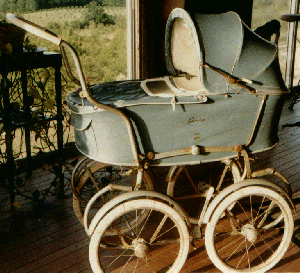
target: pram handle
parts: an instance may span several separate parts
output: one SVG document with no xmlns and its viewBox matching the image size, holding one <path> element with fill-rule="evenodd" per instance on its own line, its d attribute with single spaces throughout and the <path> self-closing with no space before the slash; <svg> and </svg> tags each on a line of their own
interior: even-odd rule
<svg viewBox="0 0 300 273">
<path fill-rule="evenodd" d="M 68 43 L 58 36 L 52 32 L 42 27 L 27 20 L 10 13 L 6 15 L 7 20 L 19 27 L 31 33 L 47 40 L 59 46 L 67 69 L 68 76 L 76 83 L 81 85 L 82 89 L 82 95 L 95 106 L 103 110 L 111 112 L 118 115 L 122 117 L 126 124 L 134 158 L 135 164 L 140 167 L 141 161 L 139 154 L 138 145 L 136 140 L 134 131 L 133 126 L 130 119 L 119 109 L 108 105 L 103 104 L 95 100 L 92 96 L 89 90 L 82 68 L 81 64 L 80 59 L 75 49 Z M 74 61 L 76 69 L 78 74 L 79 80 L 74 77 L 69 67 L 69 63 L 65 52 L 65 48 L 69 51 Z M 138 173 L 141 179 L 142 175 L 142 170 L 139 168 Z"/>
<path fill-rule="evenodd" d="M 51 42 L 59 46 L 62 53 L 63 58 L 67 73 L 71 80 L 82 87 L 83 94 L 87 97 L 89 97 L 88 87 L 85 79 L 78 55 L 71 45 L 64 41 L 54 33 L 48 30 L 47 29 L 27 20 L 10 13 L 6 15 L 7 20 L 19 27 L 33 34 Z M 69 65 L 69 62 L 64 48 L 67 48 L 71 54 L 75 64 L 79 79 L 79 80 L 73 75 Z"/>
<path fill-rule="evenodd" d="M 300 21 L 300 14 L 286 14 L 281 16 L 281 20 L 288 22 L 296 22 Z"/>
<path fill-rule="evenodd" d="M 71 80 L 78 85 L 81 85 L 80 81 L 73 75 L 64 49 L 63 47 L 64 41 L 54 33 L 45 28 L 38 25 L 34 23 L 22 18 L 10 13 L 9 12 L 6 16 L 7 20 L 14 24 L 15 25 L 33 34 L 49 41 L 59 46 L 61 50 L 63 58 L 67 73 Z"/>
<path fill-rule="evenodd" d="M 57 45 L 60 45 L 62 39 L 55 34 L 48 30 L 27 20 L 10 13 L 6 14 L 6 19 L 15 25 L 29 32 L 47 40 Z"/>
</svg>

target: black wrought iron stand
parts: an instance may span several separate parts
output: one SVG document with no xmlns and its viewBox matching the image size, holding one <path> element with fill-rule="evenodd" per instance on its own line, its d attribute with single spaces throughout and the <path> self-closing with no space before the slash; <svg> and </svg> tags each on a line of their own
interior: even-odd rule
<svg viewBox="0 0 300 273">
<path fill-rule="evenodd" d="M 24 52 L 19 54 L 11 55 L 2 54 L 0 57 L 0 64 L 1 84 L 0 97 L 2 101 L 2 106 L 3 110 L 2 117 L 3 129 L 5 133 L 6 156 L 8 179 L 10 198 L 10 203 L 13 204 L 15 200 L 15 184 L 14 180 L 15 172 L 15 161 L 13 149 L 13 133 L 16 128 L 25 128 L 25 139 L 27 162 L 27 175 L 31 175 L 32 169 L 32 160 L 30 132 L 30 125 L 40 121 L 32 118 L 32 115 L 29 100 L 27 80 L 27 71 L 40 68 L 55 68 L 55 89 L 56 111 L 56 115 L 49 118 L 43 117 L 43 121 L 39 122 L 49 122 L 53 120 L 57 122 L 57 134 L 58 156 L 59 160 L 58 164 L 59 172 L 59 193 L 63 195 L 64 189 L 64 176 L 62 171 L 63 159 L 63 125 L 61 79 L 61 74 L 60 70 L 62 65 L 62 59 L 60 54 L 56 53 L 50 53 L 41 51 L 43 52 Z M 15 120 L 12 115 L 11 102 L 12 102 L 10 81 L 8 79 L 8 74 L 16 71 L 21 71 L 21 85 L 23 100 L 23 116 L 21 120 Z"/>
</svg>

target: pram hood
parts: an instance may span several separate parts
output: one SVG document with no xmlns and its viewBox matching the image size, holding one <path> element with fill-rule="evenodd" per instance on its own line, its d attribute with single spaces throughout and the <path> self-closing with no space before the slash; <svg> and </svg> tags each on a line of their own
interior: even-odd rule
<svg viewBox="0 0 300 273">
<path fill-rule="evenodd" d="M 167 78 L 169 83 L 172 82 L 173 86 L 186 95 L 185 91 L 192 91 L 207 94 L 216 94 L 249 92 L 249 90 L 235 84 L 230 84 L 224 76 L 208 68 L 202 66 L 201 64 L 206 63 L 238 78 L 247 79 L 254 81 L 249 86 L 257 90 L 257 93 L 282 93 L 287 91 L 281 74 L 278 59 L 276 45 L 262 38 L 256 34 L 246 26 L 235 12 L 230 12 L 219 14 L 197 14 L 192 18 L 184 9 L 176 8 L 171 13 L 167 21 L 165 37 L 165 53 L 167 68 L 173 79 Z M 153 80 L 146 80 L 142 86 L 150 87 L 152 94 L 159 93 L 158 89 L 159 83 L 154 84 Z"/>
</svg>

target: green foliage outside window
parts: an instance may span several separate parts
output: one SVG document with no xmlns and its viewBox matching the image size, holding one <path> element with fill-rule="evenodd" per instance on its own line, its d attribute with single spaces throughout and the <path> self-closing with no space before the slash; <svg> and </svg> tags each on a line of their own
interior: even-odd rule
<svg viewBox="0 0 300 273">
<path fill-rule="evenodd" d="M 85 16 L 84 17 L 84 21 L 88 26 L 91 21 L 93 21 L 96 25 L 100 24 L 107 25 L 111 25 L 115 24 L 115 22 L 112 16 L 107 14 L 104 9 L 103 6 L 103 4 L 98 2 L 99 1 L 93 1 L 91 2 L 85 6 L 86 8 Z"/>
<path fill-rule="evenodd" d="M 96 1 L 88 0 L 0 0 L 0 9 L 2 13 L 13 12 L 20 13 L 37 11 L 37 10 L 53 8 L 63 7 L 78 6 L 85 6 L 91 2 L 95 2 L 102 6 L 126 6 L 126 0 L 94 0 Z"/>
</svg>

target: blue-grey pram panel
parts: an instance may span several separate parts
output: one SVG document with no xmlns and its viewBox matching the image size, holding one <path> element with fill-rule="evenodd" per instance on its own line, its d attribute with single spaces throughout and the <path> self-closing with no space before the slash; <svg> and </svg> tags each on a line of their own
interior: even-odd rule
<svg viewBox="0 0 300 273">
<path fill-rule="evenodd" d="M 95 94 L 109 88 L 111 95 L 115 89 L 120 96 L 114 96 L 115 102 L 106 97 L 107 104 L 114 104 L 123 103 L 122 110 L 132 119 L 141 154 L 149 152 L 159 153 L 168 152 L 197 145 L 205 147 L 223 147 L 247 144 L 252 134 L 254 133 L 253 141 L 248 148 L 251 152 L 258 152 L 274 146 L 278 142 L 277 132 L 280 115 L 284 99 L 283 95 L 271 95 L 267 97 L 260 116 L 259 115 L 264 95 L 255 96 L 251 94 L 210 95 L 206 102 L 199 102 L 193 97 L 182 97 L 178 99 L 175 105 L 171 103 L 169 98 L 145 96 L 143 90 L 138 88 L 139 82 L 134 83 L 128 82 L 121 83 L 117 82 L 95 86 L 93 93 Z M 128 165 L 134 164 L 130 143 L 125 124 L 121 117 L 109 112 L 95 109 L 85 101 L 86 105 L 82 108 L 75 107 L 74 103 L 80 103 L 78 92 L 68 97 L 68 102 L 72 112 L 72 124 L 75 128 L 76 143 L 79 150 L 84 154 L 99 161 L 113 164 Z M 198 155 L 200 156 L 187 155 L 162 159 L 152 163 L 164 165 L 194 164 L 200 161 L 213 161 L 237 155 L 233 153 L 220 152 Z M 253 132 L 257 122 L 257 131 Z"/>
</svg>

